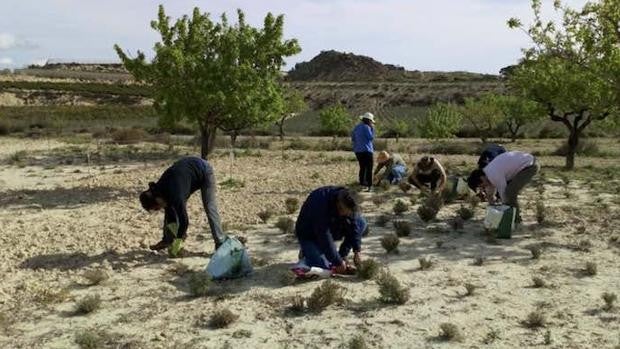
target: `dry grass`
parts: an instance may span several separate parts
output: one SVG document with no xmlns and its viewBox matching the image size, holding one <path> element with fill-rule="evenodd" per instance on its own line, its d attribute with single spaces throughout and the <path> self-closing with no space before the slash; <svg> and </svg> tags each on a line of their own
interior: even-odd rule
<svg viewBox="0 0 620 349">
<path fill-rule="evenodd" d="M 542 248 L 538 245 L 533 245 L 526 248 L 530 251 L 530 252 L 532 256 L 532 259 L 539 259 L 542 254 Z"/>
<path fill-rule="evenodd" d="M 388 304 L 404 304 L 408 301 L 410 296 L 408 288 L 401 285 L 400 281 L 387 270 L 382 270 L 376 280 L 377 285 L 379 286 L 380 300 L 381 301 Z"/>
<path fill-rule="evenodd" d="M 538 309 L 528 314 L 527 318 L 523 321 L 524 326 L 531 329 L 543 327 L 546 325 L 546 316 L 542 309 Z"/>
<path fill-rule="evenodd" d="M 543 278 L 539 277 L 533 277 L 532 280 L 534 289 L 535 288 L 542 288 L 546 287 L 546 282 Z"/>
<path fill-rule="evenodd" d="M 465 282 L 464 287 L 466 291 L 465 295 L 467 296 L 471 296 L 474 295 L 475 291 L 478 287 L 475 285 L 470 283 L 466 283 Z"/>
<path fill-rule="evenodd" d="M 381 214 L 383 215 L 379 215 L 376 219 L 376 225 L 380 227 L 385 227 L 390 220 L 391 220 L 390 216 L 386 214 Z"/>
<path fill-rule="evenodd" d="M 309 310 L 315 313 L 319 313 L 326 309 L 329 306 L 333 304 L 342 304 L 344 301 L 344 296 L 346 292 L 346 289 L 330 280 L 325 280 L 322 284 L 315 288 L 311 295 L 307 300 L 307 305 Z"/>
<path fill-rule="evenodd" d="M 434 263 L 430 258 L 423 257 L 419 257 L 418 260 L 420 268 L 420 270 L 426 270 L 430 269 L 433 265 Z"/>
<path fill-rule="evenodd" d="M 208 323 L 208 327 L 216 329 L 227 328 L 239 318 L 239 315 L 235 314 L 230 310 L 226 308 L 221 308 L 214 311 L 210 317 Z"/>
<path fill-rule="evenodd" d="M 88 281 L 88 285 L 92 286 L 97 285 L 98 285 L 109 279 L 109 274 L 103 269 L 92 269 L 84 272 L 83 277 Z"/>
<path fill-rule="evenodd" d="M 65 301 L 70 298 L 70 294 L 69 289 L 65 288 L 60 289 L 46 288 L 42 288 L 35 293 L 34 299 L 39 303 L 48 305 L 51 304 L 56 304 L 61 303 Z"/>
<path fill-rule="evenodd" d="M 594 262 L 589 261 L 589 262 L 586 263 L 584 272 L 585 270 L 586 275 L 591 276 L 595 276 L 598 272 L 597 264 Z"/>
<path fill-rule="evenodd" d="M 75 305 L 75 314 L 82 315 L 89 314 L 98 310 L 101 306 L 102 301 L 99 295 L 88 295 L 79 300 Z"/>
<path fill-rule="evenodd" d="M 290 302 L 290 306 L 289 304 L 288 310 L 294 313 L 303 313 L 306 309 L 306 300 L 303 296 L 299 295 L 294 295 L 296 296 L 291 297 Z"/>
<path fill-rule="evenodd" d="M 190 268 L 185 264 L 181 263 L 174 263 L 174 264 L 170 266 L 171 267 L 167 270 L 174 275 L 181 277 L 185 275 L 189 272 L 190 272 Z"/>
<path fill-rule="evenodd" d="M 395 234 L 388 234 L 381 238 L 381 244 L 384 249 L 385 249 L 387 253 L 398 253 L 398 247 L 400 242 L 399 237 Z"/>
<path fill-rule="evenodd" d="M 210 275 L 203 271 L 198 271 L 200 272 L 195 272 L 190 275 L 188 282 L 188 287 L 190 295 L 194 297 L 202 297 L 208 295 L 209 292 L 212 285 L 212 281 Z"/>
<path fill-rule="evenodd" d="M 474 217 L 474 213 L 473 209 L 463 206 L 461 206 L 458 210 L 457 212 L 461 219 L 462 218 L 464 220 L 468 220 Z"/>
<path fill-rule="evenodd" d="M 286 211 L 288 214 L 292 214 L 296 212 L 299 206 L 299 201 L 298 199 L 293 197 L 290 197 L 285 200 L 285 205 Z"/>
<path fill-rule="evenodd" d="M 388 201 L 388 197 L 384 195 L 376 195 L 372 198 L 372 202 L 377 206 L 380 206 L 384 204 Z"/>
<path fill-rule="evenodd" d="M 455 324 L 449 323 L 444 323 L 440 324 L 440 331 L 439 338 L 446 341 L 461 341 L 463 338 L 459 328 Z"/>
<path fill-rule="evenodd" d="M 259 218 L 263 223 L 267 223 L 269 219 L 273 216 L 274 213 L 273 210 L 269 209 L 265 209 L 265 210 L 260 211 L 257 215 Z"/>
<path fill-rule="evenodd" d="M 473 265 L 477 266 L 481 266 L 485 263 L 486 259 L 486 257 L 482 255 L 476 255 L 478 256 L 474 257 Z"/>
<path fill-rule="evenodd" d="M 360 264 L 357 269 L 357 276 L 365 280 L 369 280 L 374 278 L 378 273 L 381 267 L 379 263 L 373 259 L 365 259 Z"/>
<path fill-rule="evenodd" d="M 98 349 L 105 348 L 109 347 L 114 344 L 114 336 L 109 333 L 108 332 L 96 329 L 86 329 L 76 334 L 74 341 L 77 346 L 82 349 Z"/>
<path fill-rule="evenodd" d="M 394 202 L 393 210 L 394 214 L 399 215 L 401 215 L 409 210 L 409 204 L 405 201 L 401 199 L 397 199 L 395 203 Z"/>
<path fill-rule="evenodd" d="M 605 292 L 602 296 L 603 301 L 604 299 L 605 304 L 603 308 L 604 310 L 609 311 L 613 309 L 617 300 L 617 296 L 615 293 Z"/>
<path fill-rule="evenodd" d="M 358 334 L 359 335 L 355 335 L 348 343 L 348 346 L 346 346 L 350 349 L 366 349 L 370 347 L 366 344 L 365 338 L 362 335 Z"/>
<path fill-rule="evenodd" d="M 404 220 L 394 220 L 393 223 L 396 235 L 399 237 L 406 237 L 410 235 L 412 231 L 412 225 L 410 221 Z"/>
<path fill-rule="evenodd" d="M 126 129 L 121 129 L 113 132 L 111 136 L 113 141 L 120 144 L 133 144 L 138 143 L 144 141 L 149 137 L 148 133 L 142 129 L 138 128 L 128 128 Z"/>
</svg>

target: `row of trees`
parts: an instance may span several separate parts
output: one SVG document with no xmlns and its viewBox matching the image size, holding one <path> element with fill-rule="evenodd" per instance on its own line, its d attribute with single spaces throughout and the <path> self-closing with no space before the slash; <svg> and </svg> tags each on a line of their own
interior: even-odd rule
<svg viewBox="0 0 620 349">
<path fill-rule="evenodd" d="M 115 49 L 125 66 L 137 80 L 152 85 L 154 92 L 155 106 L 161 115 L 161 123 L 171 125 L 185 119 L 193 123 L 200 129 L 202 157 L 206 157 L 212 150 L 216 132 L 222 130 L 230 134 L 233 141 L 240 130 L 263 124 L 276 122 L 283 138 L 283 123 L 306 108 L 300 95 L 286 93 L 281 84 L 281 71 L 285 58 L 301 51 L 296 39 L 283 39 L 283 16 L 268 14 L 259 29 L 247 24 L 242 10 L 237 12 L 237 23 L 231 24 L 224 14 L 217 23 L 196 7 L 191 16 L 183 16 L 173 24 L 160 5 L 158 16 L 150 25 L 159 32 L 161 40 L 154 45 L 155 56 L 149 62 L 140 50 L 133 59 L 116 44 Z M 479 133 L 483 141 L 494 135 L 498 124 L 503 123 L 515 139 L 523 125 L 545 117 L 566 127 L 569 131 L 566 167 L 573 168 L 576 149 L 585 129 L 595 122 L 617 126 L 619 122 L 620 90 L 620 4 L 617 0 L 602 0 L 587 3 L 580 11 L 563 5 L 560 0 L 554 0 L 554 7 L 563 17 L 560 23 L 542 20 L 542 0 L 532 0 L 534 22 L 527 27 L 516 17 L 508 21 L 509 27 L 520 29 L 530 37 L 533 47 L 523 50 L 523 57 L 519 64 L 503 71 L 511 96 L 488 95 L 478 99 L 467 99 L 463 106 L 441 105 L 434 106 L 418 126 L 428 138 L 439 138 L 453 135 L 464 121 Z M 321 111 L 322 131 L 329 133 L 342 132 L 351 119 L 340 106 Z M 400 122 L 392 126 L 397 137 L 407 131 L 408 124 Z"/>
</svg>

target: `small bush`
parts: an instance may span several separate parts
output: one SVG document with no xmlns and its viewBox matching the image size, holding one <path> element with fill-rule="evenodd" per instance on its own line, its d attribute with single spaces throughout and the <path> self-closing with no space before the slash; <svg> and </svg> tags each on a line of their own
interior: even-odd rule
<svg viewBox="0 0 620 349">
<path fill-rule="evenodd" d="M 409 206 L 407 202 L 401 199 L 397 199 L 393 207 L 393 212 L 397 215 L 401 215 L 409 210 Z"/>
<path fill-rule="evenodd" d="M 110 334 L 106 332 L 99 330 L 90 329 L 88 330 L 84 330 L 76 334 L 74 341 L 80 349 L 97 349 L 104 348 L 112 342 L 112 338 Z"/>
<path fill-rule="evenodd" d="M 148 138 L 148 134 L 145 130 L 138 128 L 128 128 L 124 129 L 120 129 L 113 132 L 111 136 L 112 140 L 116 143 L 123 144 L 131 144 L 138 143 L 144 141 Z"/>
<path fill-rule="evenodd" d="M 273 216 L 274 212 L 270 209 L 266 209 L 261 211 L 257 214 L 263 223 L 267 223 L 269 219 Z"/>
<path fill-rule="evenodd" d="M 292 214 L 296 212 L 299 206 L 299 201 L 298 199 L 293 197 L 290 197 L 285 200 L 285 205 L 286 211 L 288 214 Z"/>
<path fill-rule="evenodd" d="M 275 226 L 283 233 L 286 234 L 292 234 L 295 230 L 295 222 L 292 218 L 286 217 L 280 217 L 277 222 Z"/>
<path fill-rule="evenodd" d="M 206 296 L 208 293 L 212 284 L 212 280 L 210 275 L 205 272 L 202 271 L 198 272 L 193 272 L 188 281 L 188 286 L 190 293 L 193 297 L 199 297 Z"/>
<path fill-rule="evenodd" d="M 602 296 L 603 299 L 605 303 L 604 308 L 604 310 L 609 311 L 613 309 L 616 301 L 617 301 L 617 296 L 615 293 L 605 292 Z"/>
<path fill-rule="evenodd" d="M 465 282 L 464 287 L 466 291 L 465 295 L 468 296 L 472 296 L 475 292 L 475 291 L 478 287 L 475 285 L 470 283 L 466 283 Z"/>
<path fill-rule="evenodd" d="M 397 253 L 398 251 L 398 246 L 400 242 L 399 237 L 395 234 L 389 234 L 384 236 L 381 240 L 381 244 L 384 249 L 385 249 L 387 253 Z"/>
<path fill-rule="evenodd" d="M 450 220 L 450 225 L 454 231 L 464 229 L 464 219 L 459 216 Z"/>
<path fill-rule="evenodd" d="M 380 206 L 384 204 L 388 201 L 387 197 L 383 195 L 377 195 L 373 197 L 372 201 L 376 206 Z"/>
<path fill-rule="evenodd" d="M 420 267 L 420 270 L 425 270 L 430 269 L 433 265 L 433 263 L 431 259 L 429 258 L 423 257 L 418 258 L 418 259 Z"/>
<path fill-rule="evenodd" d="M 577 250 L 584 252 L 590 252 L 590 251 L 593 246 L 592 242 L 591 241 L 586 239 L 587 240 L 581 240 L 577 245 Z"/>
<path fill-rule="evenodd" d="M 546 324 L 546 319 L 545 315 L 541 309 L 539 309 L 534 311 L 529 314 L 528 315 L 524 322 L 524 325 L 528 328 L 537 328 L 544 327 Z"/>
<path fill-rule="evenodd" d="M 361 335 L 356 335 L 349 341 L 348 346 L 349 349 L 365 349 L 369 348 L 363 336 Z"/>
<path fill-rule="evenodd" d="M 473 210 L 470 208 L 463 206 L 461 206 L 458 210 L 457 212 L 460 217 L 464 220 L 468 220 L 472 218 L 473 218 L 474 214 Z"/>
<path fill-rule="evenodd" d="M 541 247 L 537 245 L 533 245 L 526 248 L 531 252 L 532 258 L 533 259 L 539 259 L 542 253 L 542 249 Z"/>
<path fill-rule="evenodd" d="M 459 329 L 455 324 L 449 323 L 444 323 L 440 324 L 440 332 L 439 336 L 442 340 L 449 341 L 458 341 L 462 340 L 462 336 Z"/>
<path fill-rule="evenodd" d="M 532 279 L 533 283 L 533 287 L 536 288 L 544 288 L 546 285 L 546 281 L 540 277 L 533 277 Z"/>
<path fill-rule="evenodd" d="M 594 276 L 596 275 L 598 271 L 597 264 L 594 262 L 587 262 L 586 265 L 585 270 L 586 274 L 590 276 Z"/>
<path fill-rule="evenodd" d="M 313 291 L 307 302 L 308 309 L 313 312 L 318 313 L 322 312 L 326 308 L 330 305 L 335 304 L 340 304 L 344 302 L 344 297 L 346 290 L 341 286 L 330 280 L 326 280 Z"/>
<path fill-rule="evenodd" d="M 225 309 L 219 309 L 214 312 L 211 316 L 208 323 L 210 327 L 216 329 L 227 328 L 239 318 L 239 315 L 235 314 L 228 309 L 224 308 Z"/>
<path fill-rule="evenodd" d="M 380 215 L 376 218 L 376 222 L 377 226 L 384 227 L 385 227 L 390 220 L 391 219 L 389 215 L 383 214 L 381 215 Z"/>
<path fill-rule="evenodd" d="M 53 304 L 60 303 L 66 300 L 70 297 L 70 293 L 68 289 L 65 288 L 59 289 L 43 288 L 38 291 L 34 297 L 36 301 L 42 304 Z"/>
<path fill-rule="evenodd" d="M 306 302 L 305 298 L 300 295 L 294 295 L 290 300 L 289 310 L 294 313 L 302 313 L 305 311 L 306 307 Z"/>
<path fill-rule="evenodd" d="M 93 312 L 99 309 L 101 305 L 101 299 L 99 295 L 89 295 L 84 297 L 77 302 L 75 306 L 75 314 L 88 314 Z"/>
<path fill-rule="evenodd" d="M 379 286 L 380 300 L 381 301 L 388 304 L 404 304 L 408 301 L 410 296 L 409 291 L 406 287 L 403 287 L 396 277 L 391 274 L 388 270 L 382 270 L 376 280 L 377 285 Z"/>
<path fill-rule="evenodd" d="M 405 237 L 410 235 L 412 230 L 412 227 L 411 222 L 404 220 L 394 220 L 393 223 L 396 235 L 399 237 Z"/>
<path fill-rule="evenodd" d="M 373 259 L 365 259 L 360 264 L 357 269 L 357 276 L 365 280 L 370 280 L 376 276 L 380 269 L 380 264 Z"/>
<path fill-rule="evenodd" d="M 277 276 L 278 280 L 282 286 L 288 286 L 292 285 L 297 281 L 297 277 L 296 276 L 292 271 L 288 270 L 282 270 Z"/>
<path fill-rule="evenodd" d="M 109 277 L 108 273 L 103 269 L 92 269 L 85 272 L 84 271 L 83 277 L 88 281 L 90 286 L 98 285 L 103 282 L 107 280 Z"/>
<path fill-rule="evenodd" d="M 417 213 L 418 215 L 422 221 L 427 222 L 428 222 L 436 218 L 438 211 L 428 206 L 424 205 L 423 205 L 419 207 L 418 206 Z"/>
<path fill-rule="evenodd" d="M 481 201 L 481 199 L 476 195 L 471 195 L 467 197 L 467 202 L 470 208 L 473 210 L 477 208 Z"/>
<path fill-rule="evenodd" d="M 473 265 L 477 266 L 481 266 L 485 263 L 486 259 L 483 255 L 479 255 L 474 258 L 474 260 Z"/>
</svg>

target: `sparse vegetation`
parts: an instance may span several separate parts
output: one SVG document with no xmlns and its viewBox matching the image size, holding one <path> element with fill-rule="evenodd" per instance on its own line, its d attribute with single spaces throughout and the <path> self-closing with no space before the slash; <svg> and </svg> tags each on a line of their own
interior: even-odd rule
<svg viewBox="0 0 620 349">
<path fill-rule="evenodd" d="M 462 218 L 464 220 L 468 220 L 472 218 L 473 218 L 474 214 L 473 210 L 470 208 L 463 206 L 461 206 L 458 210 L 457 212 L 461 219 Z"/>
<path fill-rule="evenodd" d="M 290 197 L 285 200 L 285 205 L 286 211 L 288 214 L 292 214 L 296 212 L 299 206 L 299 201 L 298 199 L 293 197 Z"/>
<path fill-rule="evenodd" d="M 320 285 L 314 289 L 307 301 L 307 305 L 309 310 L 315 313 L 320 313 L 329 306 L 333 304 L 340 304 L 344 302 L 344 296 L 346 292 L 346 289 L 330 280 L 326 280 Z"/>
<path fill-rule="evenodd" d="M 465 295 L 468 296 L 472 296 L 477 288 L 478 288 L 477 286 L 471 283 L 466 283 L 465 282 L 464 287 L 466 291 Z"/>
<path fill-rule="evenodd" d="M 533 328 L 531 329 L 543 327 L 546 325 L 546 317 L 542 309 L 538 309 L 528 314 L 527 318 L 524 321 L 524 325 L 528 328 Z"/>
<path fill-rule="evenodd" d="M 290 312 L 297 313 L 303 313 L 306 309 L 306 300 L 303 296 L 299 295 L 296 295 L 290 298 L 290 304 L 288 308 Z"/>
<path fill-rule="evenodd" d="M 75 306 L 75 313 L 79 315 L 89 314 L 99 309 L 101 306 L 102 301 L 99 295 L 89 295 L 84 297 L 78 301 Z"/>
<path fill-rule="evenodd" d="M 527 248 L 530 252 L 532 256 L 532 259 L 539 259 L 542 254 L 542 248 L 538 245 L 531 245 L 533 246 L 528 246 Z"/>
<path fill-rule="evenodd" d="M 606 292 L 602 295 L 602 299 L 604 300 L 605 304 L 603 308 L 605 309 L 603 310 L 609 311 L 613 309 L 618 296 L 614 293 Z"/>
<path fill-rule="evenodd" d="M 97 349 L 104 348 L 110 345 L 113 341 L 112 335 L 107 332 L 101 330 L 91 329 L 87 329 L 81 331 L 76 334 L 74 340 L 80 349 Z"/>
<path fill-rule="evenodd" d="M 429 269 L 433 266 L 434 262 L 432 261 L 430 257 L 429 258 L 423 257 L 419 257 L 418 260 L 420 268 L 420 270 L 425 270 Z"/>
<path fill-rule="evenodd" d="M 92 269 L 84 272 L 83 277 L 89 282 L 88 284 L 92 286 L 101 284 L 103 282 L 110 278 L 109 277 L 108 272 L 103 269 Z"/>
<path fill-rule="evenodd" d="M 546 281 L 542 278 L 537 276 L 532 278 L 533 286 L 535 288 L 542 288 L 546 287 Z"/>
<path fill-rule="evenodd" d="M 384 249 L 385 249 L 387 253 L 398 253 L 398 247 L 400 242 L 399 237 L 395 234 L 388 234 L 381 238 L 381 244 Z"/>
<path fill-rule="evenodd" d="M 442 340 L 449 341 L 460 341 L 462 340 L 462 336 L 460 331 L 458 327 L 454 324 L 450 323 L 443 323 L 441 324 L 440 325 L 440 332 L 439 336 Z"/>
<path fill-rule="evenodd" d="M 536 220 L 538 224 L 544 224 L 546 221 L 547 210 L 543 200 L 540 196 L 536 202 Z"/>
<path fill-rule="evenodd" d="M 386 214 L 381 214 L 383 215 L 379 215 L 376 219 L 376 224 L 380 227 L 385 227 L 387 224 L 391 219 L 391 217 L 390 216 Z"/>
<path fill-rule="evenodd" d="M 369 348 L 364 338 L 360 333 L 352 338 L 351 339 L 348 344 L 348 349 L 365 349 Z"/>
<path fill-rule="evenodd" d="M 380 206 L 386 203 L 388 200 L 387 196 L 383 195 L 376 195 L 372 198 L 372 202 L 377 206 Z"/>
<path fill-rule="evenodd" d="M 412 230 L 412 226 L 410 221 L 404 220 L 394 220 L 393 223 L 396 235 L 399 237 L 405 237 L 410 235 Z"/>
<path fill-rule="evenodd" d="M 211 276 L 203 271 L 198 271 L 200 272 L 195 272 L 191 274 L 188 281 L 188 285 L 189 291 L 191 296 L 196 297 L 202 297 L 207 295 L 210 290 L 212 283 Z"/>
<path fill-rule="evenodd" d="M 284 234 L 290 234 L 294 233 L 295 229 L 295 222 L 292 218 L 288 217 L 280 217 L 276 223 L 276 227 Z"/>
<path fill-rule="evenodd" d="M 209 327 L 216 329 L 227 328 L 239 318 L 239 315 L 235 314 L 230 310 L 226 308 L 221 308 L 214 311 L 210 318 L 208 322 Z"/>
<path fill-rule="evenodd" d="M 385 303 L 390 304 L 404 304 L 408 301 L 410 296 L 408 288 L 401 285 L 400 281 L 387 270 L 382 270 L 376 280 L 377 285 L 379 286 L 380 300 Z"/>
<path fill-rule="evenodd" d="M 140 128 L 128 128 L 124 129 L 120 129 L 112 133 L 111 137 L 114 142 L 121 144 L 133 144 L 144 141 L 148 138 L 148 133 L 144 130 Z"/>
<path fill-rule="evenodd" d="M 369 280 L 374 278 L 378 273 L 380 269 L 380 264 L 373 259 L 365 259 L 360 264 L 357 269 L 357 276 L 365 280 Z"/>
<path fill-rule="evenodd" d="M 267 223 L 269 219 L 273 216 L 274 212 L 270 209 L 266 209 L 261 211 L 257 214 L 259 218 L 263 223 Z"/>
<path fill-rule="evenodd" d="M 43 288 L 38 290 L 34 297 L 36 301 L 42 304 L 55 304 L 60 303 L 66 300 L 70 297 L 70 291 L 66 288 L 59 289 L 49 288 Z"/>
<path fill-rule="evenodd" d="M 594 262 L 589 261 L 589 262 L 586 263 L 585 270 L 586 275 L 590 276 L 594 276 L 596 275 L 598 271 L 597 264 Z"/>
</svg>

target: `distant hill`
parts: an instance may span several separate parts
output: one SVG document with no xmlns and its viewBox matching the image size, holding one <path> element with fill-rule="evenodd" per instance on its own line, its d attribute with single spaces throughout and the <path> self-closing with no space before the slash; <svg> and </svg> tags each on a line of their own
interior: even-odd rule
<svg viewBox="0 0 620 349">
<path fill-rule="evenodd" d="M 318 81 L 341 82 L 378 82 L 382 81 L 391 82 L 446 82 L 469 81 L 495 81 L 500 77 L 496 75 L 464 72 L 433 72 L 407 71 L 403 67 L 390 64 L 384 64 L 366 56 L 329 50 L 322 52 L 309 61 L 296 64 L 288 73 L 286 79 L 290 81 Z"/>
</svg>

